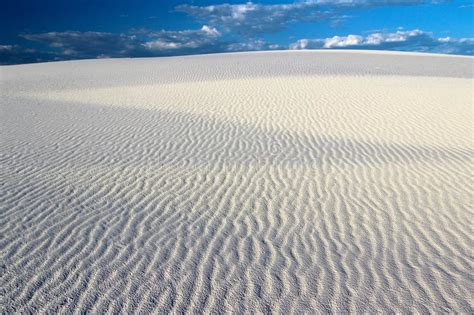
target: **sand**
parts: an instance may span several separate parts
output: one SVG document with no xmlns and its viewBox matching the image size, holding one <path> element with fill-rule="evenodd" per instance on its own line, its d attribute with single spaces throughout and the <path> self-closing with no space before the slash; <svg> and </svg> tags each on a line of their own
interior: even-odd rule
<svg viewBox="0 0 474 315">
<path fill-rule="evenodd" d="M 214 313 L 443 312 L 474 313 L 473 193 L 473 125 L 474 57 L 355 51 L 292 51 L 225 54 L 164 58 L 89 60 L 0 67 L 1 106 L 0 271 L 0 313 L 110 312 Z"/>
</svg>

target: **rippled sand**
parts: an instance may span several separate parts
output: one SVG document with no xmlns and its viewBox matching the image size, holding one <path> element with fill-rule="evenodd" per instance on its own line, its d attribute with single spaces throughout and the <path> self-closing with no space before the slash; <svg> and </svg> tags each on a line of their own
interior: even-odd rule
<svg viewBox="0 0 474 315">
<path fill-rule="evenodd" d="M 473 76 L 474 58 L 401 53 L 322 51 L 297 51 L 206 55 L 170 58 L 94 60 L 0 67 L 0 160 L 1 164 L 0 209 L 0 312 L 138 312 L 205 313 L 396 312 L 474 312 L 473 193 Z"/>
</svg>

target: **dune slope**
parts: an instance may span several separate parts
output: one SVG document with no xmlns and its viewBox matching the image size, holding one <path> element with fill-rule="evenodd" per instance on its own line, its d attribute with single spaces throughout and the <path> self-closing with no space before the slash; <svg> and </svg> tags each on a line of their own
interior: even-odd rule
<svg viewBox="0 0 474 315">
<path fill-rule="evenodd" d="M 21 312 L 186 312 L 288 313 L 293 312 L 474 312 L 473 239 L 473 76 L 474 58 L 417 54 L 339 51 L 250 53 L 142 59 L 95 60 L 1 67 L 0 218 L 0 313 Z"/>
</svg>

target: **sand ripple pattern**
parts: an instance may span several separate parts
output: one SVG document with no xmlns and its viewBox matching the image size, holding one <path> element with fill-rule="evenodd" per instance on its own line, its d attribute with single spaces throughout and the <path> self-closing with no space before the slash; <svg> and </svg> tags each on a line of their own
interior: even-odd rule
<svg viewBox="0 0 474 315">
<path fill-rule="evenodd" d="M 363 313 L 372 312 L 474 313 L 473 192 L 473 99 L 472 58 L 363 53 L 287 52 L 283 53 L 254 53 L 155 59 L 86 61 L 5 67 L 0 68 L 1 105 L 0 186 L 0 313 L 110 312 L 115 313 Z M 353 65 L 373 61 L 384 69 L 375 73 Z"/>
</svg>

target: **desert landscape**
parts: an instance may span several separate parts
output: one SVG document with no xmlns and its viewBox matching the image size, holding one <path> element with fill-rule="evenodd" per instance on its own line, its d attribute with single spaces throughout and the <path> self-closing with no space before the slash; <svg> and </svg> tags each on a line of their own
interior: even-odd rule
<svg viewBox="0 0 474 315">
<path fill-rule="evenodd" d="M 1 171 L 0 208 L 0 313 L 9 313 L 233 313 L 474 313 L 473 192 L 473 141 L 474 57 L 375 51 L 303 50 L 217 54 L 156 58 L 83 60 L 0 67 L 1 129 L 0 154 Z"/>
</svg>

